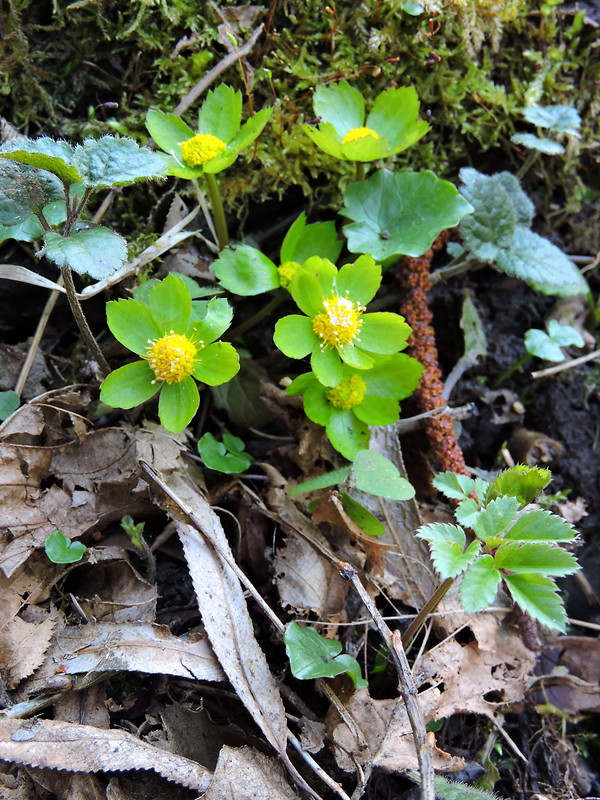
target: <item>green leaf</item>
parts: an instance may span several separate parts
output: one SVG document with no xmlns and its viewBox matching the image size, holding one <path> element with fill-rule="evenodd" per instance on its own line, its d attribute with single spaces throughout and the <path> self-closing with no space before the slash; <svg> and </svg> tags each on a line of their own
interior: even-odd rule
<svg viewBox="0 0 600 800">
<path fill-rule="evenodd" d="M 321 349 L 317 345 L 311 354 L 311 368 L 320 383 L 328 387 L 335 387 L 340 383 L 343 377 L 343 369 L 339 354 L 336 349 L 328 348 Z"/>
<path fill-rule="evenodd" d="M 151 178 L 164 177 L 166 173 L 164 160 L 159 154 L 137 144 L 133 139 L 116 137 L 108 135 L 97 139 L 85 139 L 83 144 L 76 146 L 73 162 L 81 176 L 80 180 L 90 187 L 103 187 L 128 185 L 138 181 Z"/>
<path fill-rule="evenodd" d="M 379 397 L 366 394 L 362 402 L 352 409 L 355 415 L 361 420 L 369 425 L 387 425 L 398 421 L 400 412 L 400 407 L 398 402 L 391 398 Z"/>
<path fill-rule="evenodd" d="M 367 180 L 350 185 L 344 196 L 345 206 L 340 213 L 354 221 L 343 228 L 348 240 L 348 249 L 352 252 L 369 253 L 379 262 L 399 255 L 421 256 L 429 247 L 442 230 L 456 225 L 463 216 L 471 211 L 472 207 L 449 182 L 439 179 L 430 171 L 395 173 L 382 169 Z"/>
<path fill-rule="evenodd" d="M 373 536 L 383 535 L 385 532 L 385 527 L 369 510 L 345 492 L 340 492 L 340 497 L 343 509 L 348 516 L 367 534 Z"/>
<path fill-rule="evenodd" d="M 475 487 L 475 483 L 473 479 L 465 475 L 455 473 L 450 471 L 446 471 L 436 475 L 431 484 L 447 498 L 461 500 L 466 499 L 473 491 Z"/>
<path fill-rule="evenodd" d="M 282 264 L 290 261 L 301 263 L 314 256 L 319 256 L 335 263 L 341 251 L 342 241 L 337 238 L 335 223 L 331 222 L 323 222 L 306 224 L 306 216 L 303 211 L 290 227 L 287 232 L 282 243 L 280 254 L 280 260 Z"/>
<path fill-rule="evenodd" d="M 312 329 L 312 322 L 308 317 L 297 315 L 289 315 L 279 320 L 276 324 L 273 339 L 275 344 L 282 353 L 290 358 L 305 358 L 318 344 L 318 338 Z"/>
<path fill-rule="evenodd" d="M 300 483 L 293 487 L 288 491 L 288 495 L 293 496 L 311 492 L 338 485 L 346 481 L 350 472 L 350 467 L 345 467 L 340 469 L 328 472 Z"/>
<path fill-rule="evenodd" d="M 489 485 L 485 497 L 486 504 L 491 500 L 504 495 L 516 497 L 521 505 L 526 505 L 535 501 L 538 496 L 551 481 L 551 474 L 548 469 L 523 465 L 519 464 L 501 472 L 495 480 Z"/>
<path fill-rule="evenodd" d="M 464 527 L 473 528 L 474 525 L 481 512 L 479 504 L 473 499 L 469 497 L 459 503 L 454 513 L 456 521 Z"/>
<path fill-rule="evenodd" d="M 378 354 L 392 354 L 405 347 L 412 330 L 401 315 L 389 312 L 377 312 L 363 315 L 359 336 L 360 342 L 360 348 Z"/>
<path fill-rule="evenodd" d="M 513 197 L 508 193 L 499 175 L 487 176 L 471 168 L 464 168 L 459 172 L 463 183 L 460 188 L 460 193 L 472 206 L 473 212 L 461 220 L 459 228 L 466 248 L 477 258 L 483 261 L 494 261 L 500 249 L 510 246 L 515 234 L 517 222 L 517 214 Z M 519 186 L 517 190 L 524 194 Z"/>
<path fill-rule="evenodd" d="M 127 409 L 132 408 L 143 403 L 152 397 L 159 391 L 160 385 L 156 383 L 154 374 L 146 361 L 137 361 L 119 368 L 108 375 L 101 386 L 100 400 L 111 407 Z"/>
<path fill-rule="evenodd" d="M 455 525 L 440 523 L 433 523 L 417 529 L 417 536 L 428 541 L 430 547 L 432 560 L 437 570 L 443 579 L 454 578 L 464 571 L 478 555 L 482 545 L 477 541 L 472 542 L 465 551 L 466 538 L 464 531 L 461 527 Z"/>
<path fill-rule="evenodd" d="M 20 396 L 10 389 L 6 391 L 0 391 L 0 421 L 6 420 L 20 405 Z"/>
<path fill-rule="evenodd" d="M 75 563 L 81 560 L 87 551 L 87 547 L 81 541 L 72 541 L 57 530 L 46 538 L 44 545 L 45 552 L 50 561 L 57 564 L 66 564 Z"/>
<path fill-rule="evenodd" d="M 65 184 L 71 184 L 81 182 L 82 178 L 77 169 L 73 166 L 74 148 L 65 141 L 52 139 L 47 137 L 43 137 L 33 140 L 20 138 L 5 143 L 0 152 L 0 158 L 8 159 L 23 164 L 53 173 Z"/>
<path fill-rule="evenodd" d="M 0 160 L 0 225 L 10 227 L 24 223 L 31 217 L 32 213 L 48 207 L 48 205 L 62 199 L 64 208 L 64 194 L 62 184 L 52 175 L 6 160 Z M 3 238 L 14 238 L 9 233 Z M 39 228 L 40 223 L 35 219 Z"/>
<path fill-rule="evenodd" d="M 526 350 L 532 355 L 549 361 L 560 362 L 565 358 L 561 348 L 573 345 L 581 347 L 585 344 L 581 335 L 574 327 L 560 323 L 553 318 L 548 325 L 548 333 L 538 329 L 531 329 L 526 332 L 524 338 Z"/>
<path fill-rule="evenodd" d="M 168 114 L 156 109 L 150 109 L 147 114 L 146 119 L 146 127 L 157 146 L 167 153 L 174 155 L 181 161 L 181 143 L 193 137 L 195 133 L 181 118 L 173 114 Z"/>
<path fill-rule="evenodd" d="M 286 626 L 284 641 L 292 673 L 297 679 L 304 680 L 325 677 L 333 677 L 345 673 L 349 675 L 357 688 L 367 688 L 368 684 L 362 677 L 358 661 L 347 655 L 340 655 L 343 646 L 337 641 L 327 639 L 319 634 L 314 628 L 299 626 L 295 621 Z"/>
<path fill-rule="evenodd" d="M 239 370 L 239 356 L 235 348 L 229 342 L 214 342 L 201 350 L 199 354 L 201 360 L 194 369 L 193 375 L 199 381 L 211 386 L 216 386 L 231 380 Z"/>
<path fill-rule="evenodd" d="M 399 471 L 395 465 L 381 454 L 370 450 L 361 450 L 355 457 L 351 472 L 350 480 L 352 485 L 361 491 L 399 501 L 411 499 L 415 493 L 414 489 L 408 481 L 401 477 Z"/>
<path fill-rule="evenodd" d="M 320 85 L 315 90 L 313 102 L 313 107 L 315 115 L 322 118 L 323 123 L 332 125 L 339 137 L 343 138 L 349 131 L 364 126 L 364 101 L 360 92 L 346 81 L 328 86 Z"/>
<path fill-rule="evenodd" d="M 386 138 L 379 138 L 370 135 L 354 140 L 341 143 L 341 152 L 342 158 L 346 160 L 368 162 L 382 159 L 388 155 L 390 151 L 389 143 Z"/>
<path fill-rule="evenodd" d="M 80 274 L 86 274 L 97 280 L 102 280 L 108 278 L 122 266 L 127 257 L 127 249 L 125 241 L 121 236 L 103 227 L 94 227 L 73 231 L 69 236 L 65 237 L 53 231 L 46 232 L 44 237 L 45 243 L 42 249 L 37 253 L 38 258 L 43 255 L 59 267 L 64 268 L 70 268 Z"/>
<path fill-rule="evenodd" d="M 468 614 L 483 610 L 494 600 L 501 578 L 501 574 L 494 564 L 494 558 L 490 555 L 483 555 L 478 558 L 467 570 L 462 580 L 460 594 L 463 607 Z"/>
<path fill-rule="evenodd" d="M 565 632 L 566 628 L 567 618 L 563 603 L 558 593 L 557 586 L 553 580 L 542 575 L 515 574 L 511 575 L 504 575 L 504 581 L 517 605 L 535 619 L 550 628 Z"/>
<path fill-rule="evenodd" d="M 522 113 L 526 120 L 537 127 L 546 128 L 557 133 L 565 133 L 571 136 L 578 137 L 581 124 L 581 119 L 579 114 L 574 107 L 566 105 L 553 105 L 544 107 L 528 107 L 523 109 Z"/>
<path fill-rule="evenodd" d="M 367 254 L 359 257 L 353 264 L 347 264 L 341 267 L 337 277 L 336 284 L 339 295 L 348 297 L 354 302 L 366 307 L 368 303 L 372 300 L 380 286 L 382 278 L 381 266 L 375 262 L 371 255 Z"/>
<path fill-rule="evenodd" d="M 204 134 L 212 134 L 227 144 L 231 141 L 240 128 L 241 120 L 242 98 L 241 92 L 235 90 L 225 84 L 221 84 L 214 90 L 209 91 L 199 111 L 198 118 L 198 132 Z"/>
<path fill-rule="evenodd" d="M 535 509 L 521 514 L 515 523 L 505 534 L 505 539 L 532 542 L 568 542 L 574 538 L 575 532 L 572 525 L 561 517 L 541 509 Z"/>
<path fill-rule="evenodd" d="M 107 322 L 110 330 L 117 340 L 130 350 L 139 355 L 145 355 L 152 341 L 161 337 L 164 333 L 155 322 L 150 310 L 145 304 L 132 299 L 120 299 L 116 301 L 108 301 L 106 308 Z"/>
<path fill-rule="evenodd" d="M 187 427 L 198 410 L 199 404 L 199 394 L 197 385 L 192 377 L 188 376 L 179 382 L 169 384 L 165 382 L 162 386 L 159 397 L 158 415 L 162 426 L 167 430 L 173 433 L 179 433 Z"/>
<path fill-rule="evenodd" d="M 500 497 L 488 503 L 478 516 L 472 527 L 478 537 L 484 540 L 490 537 L 497 537 L 513 522 L 516 517 L 519 508 L 519 504 L 517 499 L 513 497 Z"/>
<path fill-rule="evenodd" d="M 564 153 L 565 149 L 563 145 L 551 139 L 544 137 L 539 137 L 534 134 L 528 133 L 516 133 L 511 136 L 511 141 L 530 149 L 536 150 L 547 155 L 555 155 Z"/>
<path fill-rule="evenodd" d="M 425 135 L 430 127 L 427 122 L 418 120 L 418 116 L 420 105 L 416 91 L 412 86 L 401 88 L 391 88 L 380 93 L 375 100 L 373 107 L 367 118 L 366 126 L 376 131 L 378 135 L 384 137 L 388 140 L 390 149 L 386 155 L 391 155 L 405 150 Z"/>
<path fill-rule="evenodd" d="M 229 434 L 224 434 L 222 443 L 218 441 L 211 433 L 207 433 L 202 436 L 197 445 L 198 451 L 206 466 L 214 470 L 228 474 L 239 474 L 245 472 L 253 461 L 252 456 L 245 452 L 243 440 Z"/>
<path fill-rule="evenodd" d="M 219 256 L 210 266 L 222 285 L 231 292 L 243 296 L 249 296 L 258 294 L 280 287 L 280 281 L 276 265 L 266 256 L 257 249 L 246 245 L 238 245 L 233 248 L 229 247 L 222 250 Z"/>
<path fill-rule="evenodd" d="M 328 425 L 334 412 L 334 407 L 327 401 L 324 388 L 310 372 L 308 376 L 314 379 L 314 383 L 303 394 L 304 409 L 307 417 L 317 424 L 324 426 Z"/>
<path fill-rule="evenodd" d="M 551 319 L 548 324 L 548 329 L 549 335 L 553 342 L 557 344 L 561 347 L 572 346 L 583 347 L 585 343 L 583 338 L 577 329 L 572 326 L 566 324 L 562 324 L 555 319 Z"/>
<path fill-rule="evenodd" d="M 351 344 L 345 344 L 337 346 L 337 351 L 345 364 L 353 368 L 361 370 L 369 370 L 373 367 L 375 362 L 373 357 L 358 347 Z"/>
<path fill-rule="evenodd" d="M 550 295 L 567 296 L 585 294 L 590 290 L 587 283 L 573 262 L 560 250 L 548 240 L 522 227 L 518 227 L 512 242 L 506 250 L 499 251 L 494 261 L 496 267 L 508 274 L 519 278 L 538 291 Z"/>
<path fill-rule="evenodd" d="M 225 298 L 212 298 L 206 306 L 204 315 L 199 319 L 192 320 L 188 334 L 189 336 L 194 330 L 205 345 L 218 339 L 230 326 L 233 315 L 233 310 Z"/>
<path fill-rule="evenodd" d="M 242 150 L 249 146 L 260 134 L 266 125 L 272 113 L 273 108 L 266 108 L 261 110 L 251 117 L 244 123 L 235 137 L 229 142 L 229 147 L 233 149 L 236 155 Z"/>
<path fill-rule="evenodd" d="M 329 440 L 333 447 L 347 459 L 351 461 L 356 457 L 359 452 L 368 446 L 370 437 L 368 426 L 362 422 L 349 410 L 342 410 L 334 409 L 329 422 L 326 427 L 326 432 Z"/>
<path fill-rule="evenodd" d="M 314 143 L 326 154 L 339 159 L 343 159 L 342 147 L 339 138 L 335 135 L 335 130 L 332 125 L 321 124 L 320 129 L 313 128 L 305 123 L 302 127 L 304 131 Z"/>
<path fill-rule="evenodd" d="M 304 261 L 303 270 L 297 271 L 290 285 L 290 293 L 299 306 L 308 316 L 312 316 L 323 309 L 322 300 L 335 292 L 338 271 L 334 264 L 327 259 L 315 256 Z"/>
<path fill-rule="evenodd" d="M 367 394 L 382 397 L 389 397 L 397 400 L 401 400 L 412 395 L 420 380 L 424 367 L 415 359 L 403 353 L 397 353 L 390 356 L 375 356 L 375 364 L 361 375 L 367 386 Z"/>
<path fill-rule="evenodd" d="M 524 543 L 512 541 L 501 545 L 496 552 L 495 557 L 496 566 L 500 569 L 507 570 L 513 573 L 538 573 L 550 576 L 562 576 L 574 573 L 580 568 L 574 556 L 562 548 L 545 543 Z"/>
<path fill-rule="evenodd" d="M 189 325 L 191 312 L 191 296 L 188 288 L 180 279 L 170 274 L 160 282 L 152 286 L 149 291 L 147 304 L 152 314 L 154 320 L 164 334 L 172 332 L 179 334 L 186 334 Z"/>
</svg>

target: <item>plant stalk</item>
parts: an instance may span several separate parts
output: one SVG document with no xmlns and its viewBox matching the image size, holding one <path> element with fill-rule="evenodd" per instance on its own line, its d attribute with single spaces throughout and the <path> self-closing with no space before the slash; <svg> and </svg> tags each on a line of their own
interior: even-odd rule
<svg viewBox="0 0 600 800">
<path fill-rule="evenodd" d="M 253 315 L 246 320 L 227 332 L 225 339 L 231 341 L 245 333 L 265 318 L 280 305 L 283 303 L 288 295 L 287 291 L 283 289 L 279 289 L 268 303 Z"/>
<path fill-rule="evenodd" d="M 77 296 L 73 280 L 71 269 L 67 267 L 61 270 L 68 300 L 74 317 L 80 332 L 91 354 L 98 364 L 101 373 L 105 378 L 111 371 L 107 361 L 104 357 L 97 342 L 90 329 Z"/>
<path fill-rule="evenodd" d="M 356 162 L 356 182 L 365 181 L 365 167 L 363 162 Z"/>
<path fill-rule="evenodd" d="M 493 388 L 497 388 L 499 386 L 511 375 L 516 371 L 521 369 L 521 367 L 531 359 L 533 355 L 526 354 L 501 374 L 493 384 Z"/>
<path fill-rule="evenodd" d="M 405 643 L 405 649 L 408 653 L 411 643 L 425 622 L 427 618 L 435 609 L 441 600 L 453 584 L 455 579 L 453 578 L 448 578 L 435 590 L 413 620 L 405 632 L 402 637 Z"/>
<path fill-rule="evenodd" d="M 214 175 L 209 173 L 205 173 L 207 192 L 213 213 L 219 246 L 221 250 L 228 246 L 229 242 L 229 237 L 225 215 L 222 200 L 217 181 Z"/>
</svg>

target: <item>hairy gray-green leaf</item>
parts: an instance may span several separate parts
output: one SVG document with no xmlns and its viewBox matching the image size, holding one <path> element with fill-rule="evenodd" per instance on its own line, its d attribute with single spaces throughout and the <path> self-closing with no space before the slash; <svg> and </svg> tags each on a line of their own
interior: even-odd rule
<svg viewBox="0 0 600 800">
<path fill-rule="evenodd" d="M 90 187 L 125 185 L 145 179 L 165 176 L 164 160 L 161 155 L 139 145 L 133 139 L 105 136 L 99 139 L 87 139 L 75 148 L 74 163 L 81 174 L 83 182 Z"/>
<path fill-rule="evenodd" d="M 14 139 L 4 144 L 0 149 L 0 158 L 7 159 L 39 169 L 46 170 L 56 175 L 63 183 L 68 184 L 76 183 L 81 181 L 81 177 L 73 165 L 74 148 L 67 142 L 46 137 L 36 139 Z"/>
<path fill-rule="evenodd" d="M 108 278 L 121 267 L 127 256 L 127 249 L 124 239 L 117 234 L 103 227 L 96 227 L 73 232 L 70 236 L 66 237 L 52 231 L 45 234 L 45 245 L 37 255 L 44 255 L 51 261 L 61 268 L 68 267 L 81 274 L 87 274 L 98 281 Z"/>
<path fill-rule="evenodd" d="M 62 184 L 51 174 L 6 160 L 0 160 L 0 226 L 16 226 L 26 221 L 33 213 L 38 212 L 47 205 L 64 198 Z"/>
</svg>

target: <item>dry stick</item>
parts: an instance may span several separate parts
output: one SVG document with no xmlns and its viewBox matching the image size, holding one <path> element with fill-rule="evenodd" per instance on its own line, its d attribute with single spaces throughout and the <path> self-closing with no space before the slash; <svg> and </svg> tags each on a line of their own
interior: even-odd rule
<svg viewBox="0 0 600 800">
<path fill-rule="evenodd" d="M 350 581 L 367 609 L 390 651 L 399 679 L 399 688 L 409 719 L 417 752 L 421 781 L 420 792 L 421 800 L 435 800 L 432 754 L 433 743 L 428 739 L 424 720 L 418 699 L 418 691 L 404 651 L 399 630 L 391 631 L 359 579 L 357 570 L 349 564 L 345 564 L 340 570 L 341 576 Z"/>
<path fill-rule="evenodd" d="M 181 101 L 177 106 L 172 113 L 180 117 L 203 93 L 213 82 L 218 76 L 232 65 L 237 62 L 239 58 L 249 53 L 254 46 L 260 35 L 263 31 L 263 24 L 255 28 L 247 42 L 224 58 L 198 82 L 186 96 Z"/>
<path fill-rule="evenodd" d="M 531 372 L 531 377 L 536 379 L 548 376 L 577 366 L 600 357 L 600 349 L 599 349 L 585 355 L 543 370 Z"/>
</svg>

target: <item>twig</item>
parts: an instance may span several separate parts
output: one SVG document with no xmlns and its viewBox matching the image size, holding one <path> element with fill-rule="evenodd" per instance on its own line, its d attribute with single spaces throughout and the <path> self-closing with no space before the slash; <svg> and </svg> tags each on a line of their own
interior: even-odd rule
<svg viewBox="0 0 600 800">
<path fill-rule="evenodd" d="M 239 58 L 247 54 L 251 51 L 263 30 L 263 24 L 255 28 L 247 42 L 225 57 L 197 83 L 185 97 L 180 102 L 173 111 L 175 115 L 180 116 L 203 94 L 218 76 L 232 65 L 237 62 Z"/>
<path fill-rule="evenodd" d="M 52 290 L 47 300 L 39 320 L 25 360 L 18 377 L 14 390 L 17 395 L 21 396 L 36 354 L 39 348 L 40 343 L 44 335 L 48 321 L 56 303 L 61 293 L 59 290 Z M 62 286 L 62 276 L 58 279 L 58 283 Z"/>
<path fill-rule="evenodd" d="M 301 744 L 294 734 L 288 730 L 288 740 L 310 767 L 323 781 L 330 788 L 343 800 L 350 800 L 350 798 L 345 792 L 339 783 L 335 782 L 320 766 L 312 757 L 311 755 L 303 750 Z M 316 793 L 314 796 L 319 797 Z"/>
<path fill-rule="evenodd" d="M 531 372 L 531 377 L 535 379 L 541 378 L 567 370 L 600 357 L 600 349 L 599 349 L 585 355 L 543 370 Z"/>
<path fill-rule="evenodd" d="M 342 719 L 347 726 L 352 732 L 356 740 L 361 751 L 368 750 L 368 744 L 360 728 L 355 720 L 326 681 L 320 677 L 317 682 L 318 687 L 327 697 L 335 708 Z"/>
</svg>

